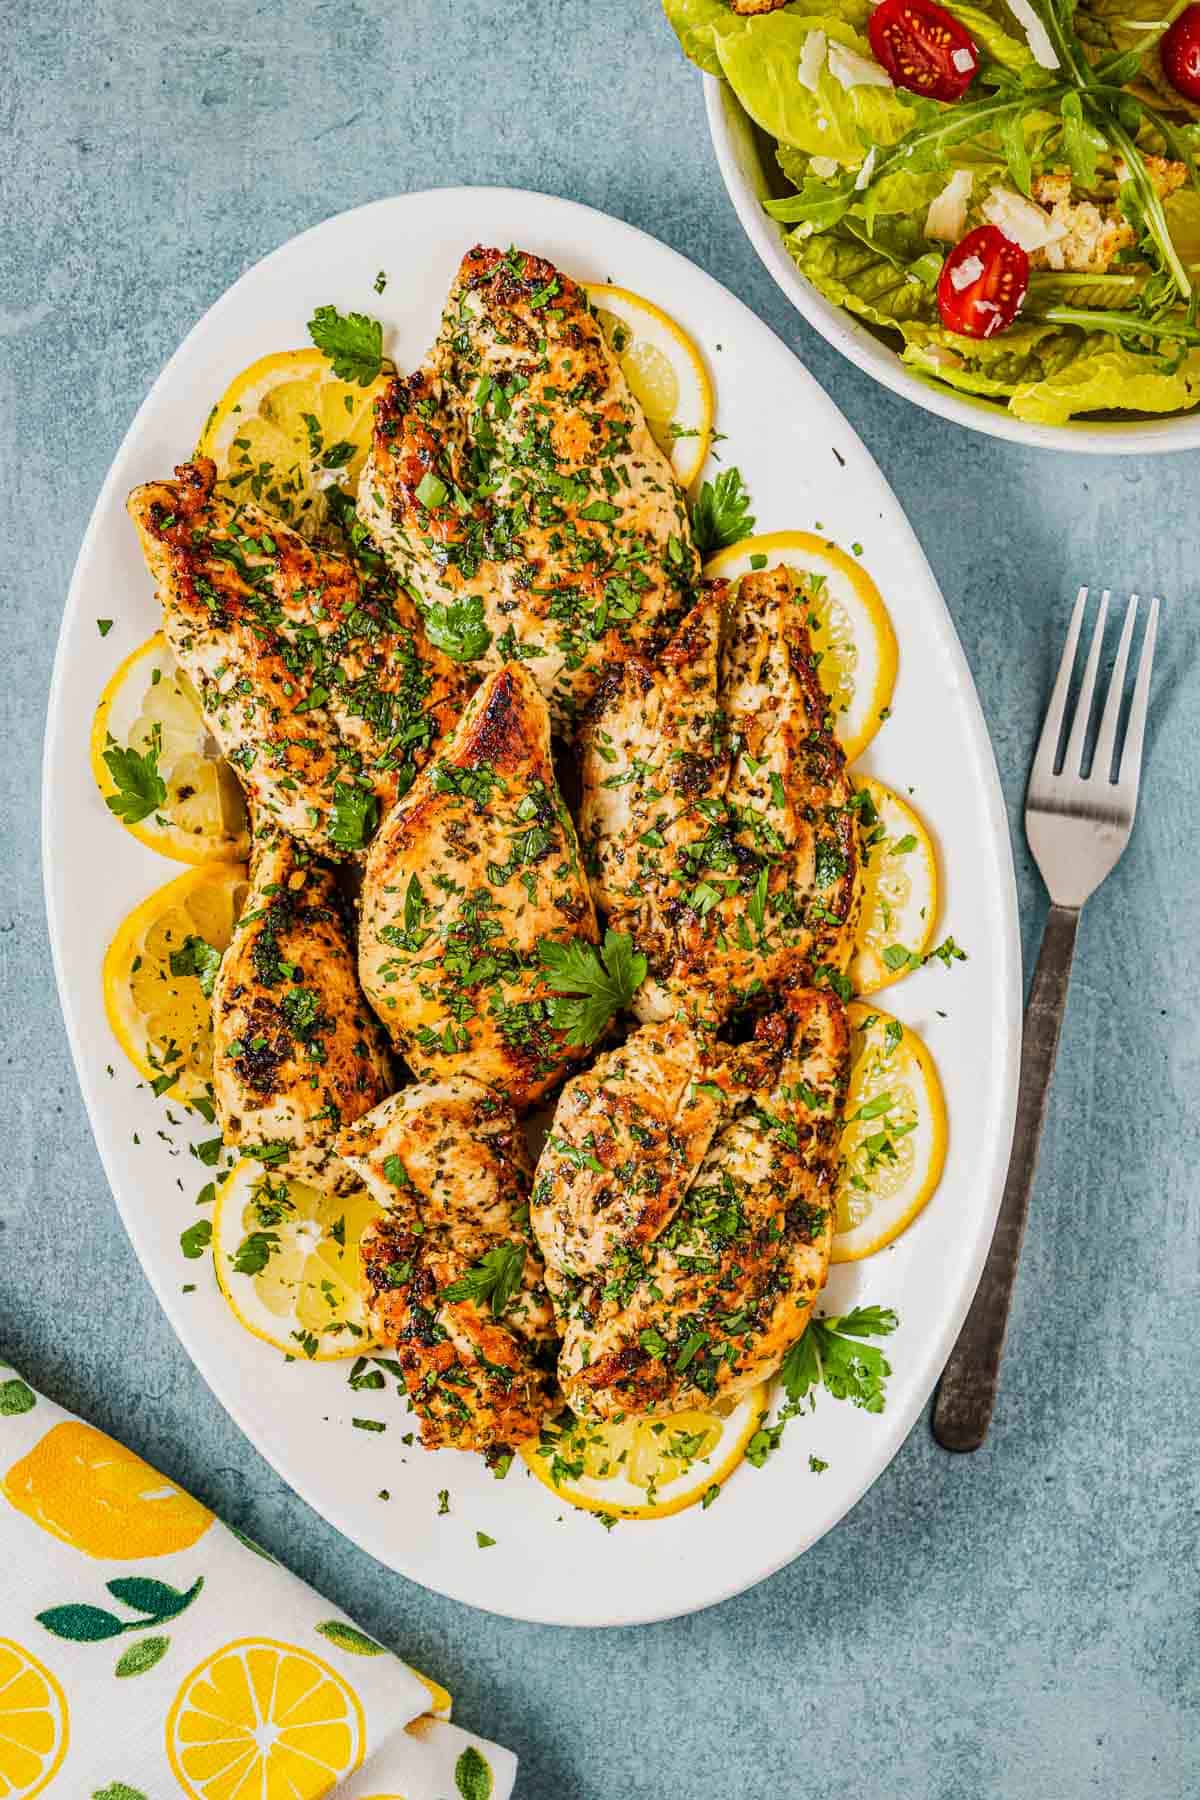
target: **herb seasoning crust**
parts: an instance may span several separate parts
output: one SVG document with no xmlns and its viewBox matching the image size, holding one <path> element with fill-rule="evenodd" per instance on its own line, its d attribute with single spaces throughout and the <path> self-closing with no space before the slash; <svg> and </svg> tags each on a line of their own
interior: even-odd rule
<svg viewBox="0 0 1200 1800">
<path fill-rule="evenodd" d="M 554 1379 L 555 1328 L 540 1257 L 528 1225 L 529 1158 L 515 1113 L 497 1094 L 467 1076 L 458 1075 L 400 1091 L 343 1133 L 338 1150 L 386 1210 L 361 1238 L 362 1280 L 375 1336 L 395 1351 L 427 1447 L 497 1452 L 536 1435 L 543 1419 L 559 1405 Z"/>
<path fill-rule="evenodd" d="M 355 1184 L 349 1171 L 333 1151 L 340 1128 L 377 1105 L 393 1087 L 387 1044 L 359 989 L 351 941 L 333 875 L 282 834 L 257 835 L 248 897 L 216 979 L 213 996 L 214 1067 L 213 1091 L 223 1142 L 259 1156 L 273 1171 L 329 1192 L 345 1192 Z"/>
<path fill-rule="evenodd" d="M 422 369 L 393 383 L 378 402 L 374 443 L 360 483 L 359 512 L 391 565 L 417 596 L 436 642 L 487 670 L 511 659 L 527 663 L 561 729 L 570 726 L 593 691 L 606 662 L 661 642 L 685 609 L 699 574 L 684 497 L 631 392 L 581 287 L 548 262 L 523 252 L 476 248 L 465 257 L 449 295 L 437 339 Z"/>
<path fill-rule="evenodd" d="M 784 567 L 745 575 L 734 590 L 724 581 L 710 583 L 656 664 L 632 659 L 610 670 L 582 732 L 580 832 L 597 905 L 613 928 L 630 933 L 651 969 L 633 1005 L 641 1019 L 666 1019 L 680 1009 L 691 1020 L 714 1026 L 738 1007 L 762 1003 L 768 989 L 794 982 L 843 985 L 860 904 L 861 876 L 856 796 L 817 675 L 806 622 L 805 595 Z"/>
<path fill-rule="evenodd" d="M 362 850 L 380 816 L 407 787 L 462 703 L 462 672 L 427 642 L 411 602 L 375 556 L 354 559 L 313 545 L 251 504 L 238 505 L 214 494 L 215 466 L 201 457 L 176 469 L 177 481 L 144 484 L 127 501 L 163 608 L 165 630 L 178 663 L 197 688 L 209 727 L 239 778 L 261 824 L 276 824 L 319 854 L 339 860 Z"/>
<path fill-rule="evenodd" d="M 736 1395 L 770 1376 L 805 1328 L 828 1269 L 833 1229 L 831 1207 L 850 1051 L 846 1011 L 835 995 L 812 989 L 792 989 L 783 1008 L 762 1017 L 750 1042 L 734 1047 L 716 1043 L 678 1022 L 648 1024 L 566 1084 L 534 1175 L 531 1214 L 563 1336 L 558 1375 L 567 1401 L 579 1416 L 662 1415 Z"/>
<path fill-rule="evenodd" d="M 567 1066 L 588 1053 L 551 1020 L 552 984 L 538 950 L 545 943 L 597 942 L 599 931 L 572 821 L 555 781 L 546 704 L 524 666 L 512 663 L 489 676 L 471 699 L 457 727 L 386 819 L 370 849 L 362 893 L 358 965 L 363 988 L 397 1048 L 418 1078 L 464 1072 L 499 1089 L 522 1111 L 557 1084 Z"/>
</svg>

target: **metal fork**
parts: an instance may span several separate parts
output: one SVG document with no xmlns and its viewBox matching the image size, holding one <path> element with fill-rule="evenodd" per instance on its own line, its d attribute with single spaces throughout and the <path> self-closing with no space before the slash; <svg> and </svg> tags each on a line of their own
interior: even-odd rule
<svg viewBox="0 0 1200 1800">
<path fill-rule="evenodd" d="M 976 1450 L 985 1438 L 994 1408 L 1010 1308 L 1064 1012 L 1081 907 L 1117 863 L 1130 838 L 1136 810 L 1159 607 L 1157 597 L 1150 602 L 1120 761 L 1115 777 L 1112 772 L 1138 596 L 1129 599 L 1089 773 L 1082 773 L 1111 594 L 1103 592 L 1063 758 L 1058 754 L 1089 589 L 1079 592 L 1027 789 L 1025 819 L 1027 836 L 1052 901 L 1026 1008 L 1014 1142 L 1007 1180 L 992 1243 L 976 1295 L 941 1380 L 933 1416 L 933 1432 L 943 1448 L 959 1452 Z"/>
</svg>

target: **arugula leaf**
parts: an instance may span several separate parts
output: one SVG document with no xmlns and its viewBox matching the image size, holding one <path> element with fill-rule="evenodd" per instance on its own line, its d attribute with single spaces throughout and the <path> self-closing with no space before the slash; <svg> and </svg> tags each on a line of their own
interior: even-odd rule
<svg viewBox="0 0 1200 1800">
<path fill-rule="evenodd" d="M 486 652 L 492 641 L 492 634 L 484 621 L 483 601 L 479 595 L 444 604 L 434 602 L 423 609 L 426 634 L 435 646 L 457 663 L 475 661 Z"/>
<path fill-rule="evenodd" d="M 442 1290 L 440 1299 L 449 1302 L 468 1300 L 479 1302 L 490 1301 L 493 1316 L 499 1318 L 520 1286 L 526 1253 L 524 1245 L 517 1243 L 504 1243 L 491 1248 L 465 1275 Z"/>
<path fill-rule="evenodd" d="M 811 1390 L 823 1385 L 834 1399 L 847 1399 L 871 1413 L 882 1412 L 885 1402 L 885 1384 L 892 1367 L 880 1349 L 861 1340 L 890 1335 L 900 1322 L 893 1309 L 873 1306 L 857 1308 L 846 1314 L 811 1319 L 803 1336 L 789 1349 L 780 1371 L 789 1403 L 797 1406 Z"/>
<path fill-rule="evenodd" d="M 749 510 L 751 502 L 738 468 L 734 467 L 720 473 L 712 484 L 706 480 L 692 508 L 692 531 L 697 548 L 703 555 L 731 545 L 752 532 L 756 521 Z"/>
<path fill-rule="evenodd" d="M 144 754 L 114 743 L 104 750 L 103 759 L 117 790 L 115 794 L 105 796 L 108 809 L 128 825 L 138 823 L 163 806 L 167 798 L 167 788 L 156 769 L 161 745 L 156 737 Z"/>
<path fill-rule="evenodd" d="M 606 930 L 602 950 L 578 939 L 566 944 L 543 940 L 538 945 L 539 960 L 557 994 L 549 1003 L 551 1025 L 566 1032 L 566 1044 L 573 1046 L 589 1045 L 598 1039 L 616 1013 L 629 1005 L 647 973 L 646 956 L 634 951 L 631 935 Z"/>
<path fill-rule="evenodd" d="M 378 809 L 375 797 L 371 791 L 353 784 L 336 782 L 334 786 L 334 804 L 330 830 L 330 841 L 339 848 L 350 851 L 360 849 L 373 832 L 378 820 Z"/>
<path fill-rule="evenodd" d="M 212 998 L 216 978 L 222 959 L 222 953 L 197 934 L 189 934 L 185 939 L 181 948 L 170 953 L 169 962 L 171 974 L 178 977 L 194 976 L 198 979 L 203 995 Z"/>
<path fill-rule="evenodd" d="M 331 361 L 333 374 L 340 380 L 366 387 L 379 376 L 382 366 L 382 327 L 380 322 L 355 312 L 342 316 L 332 304 L 317 308 L 307 326 L 313 342 Z"/>
</svg>

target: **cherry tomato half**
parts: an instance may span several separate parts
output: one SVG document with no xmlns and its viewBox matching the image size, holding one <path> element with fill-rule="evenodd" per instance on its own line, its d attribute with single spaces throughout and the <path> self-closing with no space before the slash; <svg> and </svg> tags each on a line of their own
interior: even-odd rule
<svg viewBox="0 0 1200 1800">
<path fill-rule="evenodd" d="M 1163 38 L 1160 49 L 1161 64 L 1165 77 L 1177 91 L 1192 101 L 1200 102 L 1200 5 L 1190 5 L 1177 17 Z"/>
<path fill-rule="evenodd" d="M 970 337 L 988 338 L 1012 325 L 1029 286 L 1029 262 L 1025 251 L 996 227 L 988 223 L 967 233 L 947 256 L 937 283 L 937 302 L 942 321 L 947 329 Z"/>
<path fill-rule="evenodd" d="M 979 58 L 976 44 L 962 24 L 934 0 L 882 0 L 868 20 L 868 34 L 872 51 L 897 86 L 940 101 L 955 101 L 965 93 L 978 72 Z"/>
</svg>

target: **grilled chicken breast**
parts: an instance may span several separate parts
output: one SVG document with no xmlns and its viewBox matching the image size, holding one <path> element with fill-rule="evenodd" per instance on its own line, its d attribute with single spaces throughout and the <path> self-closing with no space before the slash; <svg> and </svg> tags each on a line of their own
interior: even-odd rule
<svg viewBox="0 0 1200 1800">
<path fill-rule="evenodd" d="M 395 1352 L 428 1449 L 498 1450 L 537 1435 L 542 1419 L 559 1404 L 553 1378 L 555 1331 L 541 1260 L 528 1228 L 529 1157 L 514 1112 L 499 1096 L 468 1076 L 456 1076 L 408 1087 L 348 1128 L 339 1139 L 338 1150 L 386 1210 L 361 1238 L 362 1283 L 377 1340 Z"/>
<path fill-rule="evenodd" d="M 699 572 L 684 500 L 669 463 L 654 441 L 581 287 L 549 263 L 523 252 L 476 248 L 465 257 L 449 295 L 437 339 L 421 370 L 396 380 L 380 400 L 372 449 L 360 485 L 358 511 L 397 574 L 418 591 L 425 612 L 488 670 L 513 659 L 527 663 L 561 728 L 573 722 L 607 662 L 661 641 L 684 609 Z"/>
<path fill-rule="evenodd" d="M 356 562 L 310 544 L 251 504 L 236 505 L 214 495 L 215 465 L 201 458 L 176 470 L 177 481 L 149 483 L 134 490 L 127 503 L 157 585 L 170 647 L 200 694 L 210 728 L 241 781 L 263 826 L 273 822 L 320 854 L 340 859 L 362 847 L 379 815 L 403 792 L 462 702 L 462 672 L 428 644 L 409 599 L 375 557 Z"/>
<path fill-rule="evenodd" d="M 326 1191 L 341 1192 L 353 1186 L 353 1176 L 334 1154 L 333 1143 L 341 1127 L 377 1105 L 393 1088 L 384 1038 L 359 989 L 352 948 L 333 874 L 279 832 L 256 840 L 249 891 L 238 928 L 223 958 L 213 991 L 214 1098 L 224 1143 L 253 1151 L 269 1146 L 270 1168 Z"/>
<path fill-rule="evenodd" d="M 786 567 L 744 576 L 734 592 L 723 581 L 709 585 L 656 664 L 633 658 L 611 669 L 580 735 L 582 786 L 580 833 L 596 902 L 614 929 L 630 932 L 651 968 L 634 1004 L 639 1018 L 663 1020 L 679 1010 L 694 1021 L 712 1025 L 769 988 L 843 970 L 850 954 L 860 895 L 859 843 L 854 793 L 816 675 L 804 614 L 804 596 Z"/>
<path fill-rule="evenodd" d="M 568 1402 L 579 1416 L 661 1415 L 737 1394 L 770 1376 L 804 1330 L 826 1276 L 833 1230 L 831 1198 L 849 1061 L 849 1032 L 841 1001 L 824 990 L 791 989 L 783 1009 L 760 1018 L 754 1039 L 735 1048 L 715 1044 L 679 1021 L 645 1025 L 564 1087 L 534 1178 L 530 1218 L 547 1262 L 547 1279 L 563 1334 L 558 1377 Z"/>
<path fill-rule="evenodd" d="M 597 940 L 598 931 L 573 824 L 555 782 L 546 703 L 524 666 L 511 663 L 488 677 L 474 695 L 455 730 L 384 822 L 369 851 L 362 894 L 358 963 L 364 991 L 417 1078 L 464 1073 L 497 1087 L 522 1111 L 557 1083 L 568 1064 L 586 1051 L 564 1045 L 562 1032 L 551 1027 L 539 944 Z"/>
</svg>

